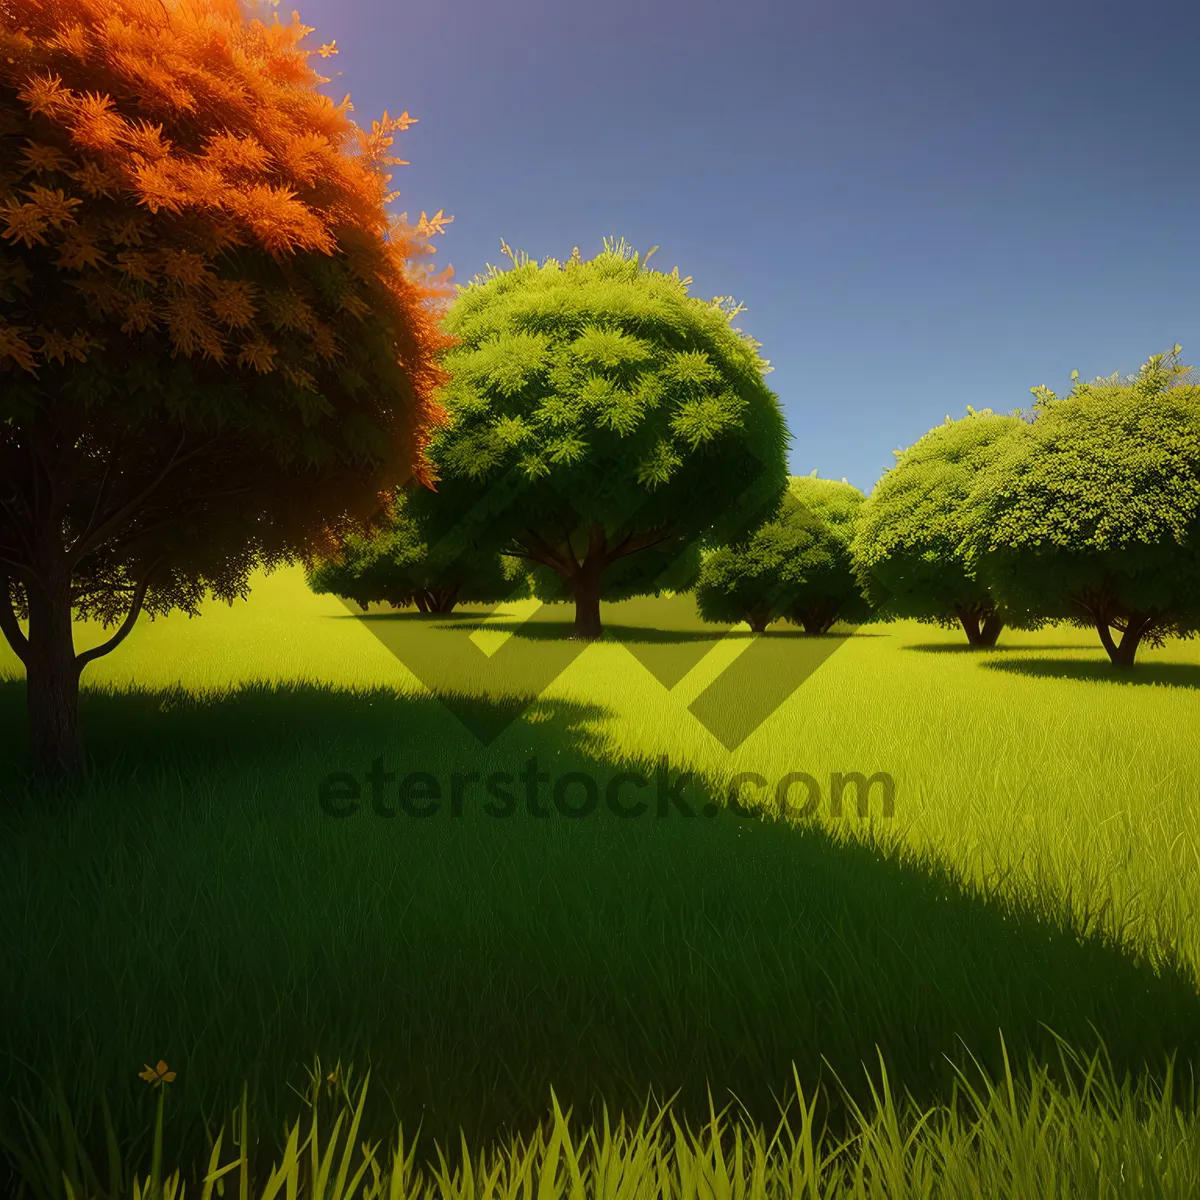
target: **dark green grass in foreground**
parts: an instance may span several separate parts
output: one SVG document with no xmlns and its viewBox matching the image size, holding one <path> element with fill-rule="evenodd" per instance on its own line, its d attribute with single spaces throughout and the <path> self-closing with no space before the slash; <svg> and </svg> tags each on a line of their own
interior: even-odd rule
<svg viewBox="0 0 1200 1200">
<path fill-rule="evenodd" d="M 397 1125 L 455 1147 L 461 1129 L 472 1146 L 531 1130 L 543 1120 L 551 1087 L 580 1123 L 680 1092 L 675 1114 L 694 1125 L 707 1116 L 707 1084 L 720 1108 L 734 1094 L 754 1122 L 773 1128 L 794 1069 L 809 1094 L 837 1073 L 856 1102 L 870 1106 L 869 1068 L 881 1050 L 895 1087 L 923 1107 L 948 1098 L 968 1048 L 993 1079 L 1002 1080 L 1001 1031 L 1013 1062 L 1057 1068 L 1060 1037 L 1087 1054 L 1103 1039 L 1118 1077 L 1148 1068 L 1152 1079 L 1175 1053 L 1186 1091 L 1200 1056 L 1200 1003 L 1194 971 L 1160 950 L 1153 963 L 1047 908 L 990 900 L 916 852 L 733 815 L 620 821 L 601 811 L 586 820 L 487 817 L 468 805 L 461 818 L 328 818 L 317 805 L 316 781 L 331 770 L 363 771 L 384 752 L 394 770 L 518 770 L 530 754 L 551 774 L 582 768 L 601 780 L 630 764 L 602 756 L 588 731 L 597 714 L 586 703 L 541 701 L 487 751 L 430 699 L 281 684 L 206 702 L 181 692 L 85 692 L 82 715 L 98 762 L 98 780 L 56 811 L 17 800 L 0 817 L 0 1064 L 9 1130 L 16 1099 L 43 1113 L 44 1086 L 56 1078 L 101 1162 L 100 1097 L 108 1098 L 120 1142 L 144 1149 L 154 1102 L 136 1072 L 162 1056 L 179 1075 L 168 1096 L 167 1163 L 208 1161 L 208 1132 L 228 1121 L 244 1079 L 264 1158 L 279 1154 L 314 1055 L 373 1071 L 361 1136 L 390 1141 Z M 0 682 L 0 791 L 17 797 L 23 685 Z M 850 1128 L 834 1087 L 821 1102 L 836 1134 Z"/>
</svg>

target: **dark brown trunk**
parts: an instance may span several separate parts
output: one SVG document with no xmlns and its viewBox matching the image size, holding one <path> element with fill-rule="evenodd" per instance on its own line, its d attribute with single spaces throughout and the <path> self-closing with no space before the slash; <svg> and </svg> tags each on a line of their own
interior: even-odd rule
<svg viewBox="0 0 1200 1200">
<path fill-rule="evenodd" d="M 69 571 L 63 567 L 43 573 L 37 585 L 28 585 L 29 619 L 28 646 L 26 653 L 27 701 L 31 752 L 35 773 L 46 777 L 59 778 L 79 773 L 84 768 L 85 759 L 78 714 L 80 668 L 73 643 L 72 614 Z"/>
<path fill-rule="evenodd" d="M 1133 615 L 1128 620 L 1119 642 L 1114 639 L 1109 618 L 1105 617 L 1098 618 L 1096 624 L 1102 642 L 1114 666 L 1122 668 L 1130 668 L 1134 666 L 1138 647 L 1150 623 L 1147 618 L 1141 615 Z"/>
<path fill-rule="evenodd" d="M 576 639 L 593 641 L 602 638 L 602 628 L 600 616 L 600 590 L 598 578 L 592 579 L 581 572 L 574 582 L 572 591 L 575 603 L 575 614 L 573 635 Z"/>
<path fill-rule="evenodd" d="M 822 635 L 828 632 L 837 619 L 837 608 L 826 607 L 800 611 L 796 613 L 796 622 L 802 626 L 806 634 L 813 635 Z"/>
<path fill-rule="evenodd" d="M 752 631 L 760 634 L 765 632 L 770 622 L 770 614 L 765 608 L 756 608 L 749 610 L 746 614 L 746 619 Z"/>
<path fill-rule="evenodd" d="M 965 633 L 970 646 L 980 648 L 994 646 L 1004 623 L 998 619 L 995 614 L 987 609 L 972 607 L 962 607 L 956 610 L 956 615 Z"/>
<path fill-rule="evenodd" d="M 590 530 L 588 551 L 570 579 L 572 595 L 575 602 L 575 615 L 573 637 L 579 640 L 595 641 L 601 638 L 603 633 L 600 616 L 600 601 L 602 577 L 605 564 L 605 533 L 602 526 L 596 525 Z"/>
<path fill-rule="evenodd" d="M 980 626 L 978 614 L 972 610 L 958 609 L 956 614 L 970 645 L 975 646 L 979 644 L 980 632 Z"/>
<path fill-rule="evenodd" d="M 422 590 L 417 590 L 414 595 L 413 599 L 416 606 L 420 612 L 425 613 L 429 611 L 429 600 L 427 594 Z"/>
<path fill-rule="evenodd" d="M 985 618 L 979 631 L 979 646 L 984 647 L 993 647 L 997 644 L 998 638 L 1004 627 L 1004 620 L 993 612 Z"/>
<path fill-rule="evenodd" d="M 437 613 L 448 613 L 453 610 L 457 602 L 459 587 L 456 585 L 448 587 L 431 590 L 431 611 Z"/>
</svg>

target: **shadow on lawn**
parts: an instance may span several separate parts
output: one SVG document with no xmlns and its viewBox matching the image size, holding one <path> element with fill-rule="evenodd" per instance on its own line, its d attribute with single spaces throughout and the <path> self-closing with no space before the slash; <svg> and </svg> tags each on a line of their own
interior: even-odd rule
<svg viewBox="0 0 1200 1200">
<path fill-rule="evenodd" d="M 1059 644 L 1035 644 L 1015 645 L 1002 643 L 991 647 L 974 647 L 964 641 L 960 643 L 921 643 L 902 645 L 902 650 L 924 653 L 960 654 L 981 657 L 988 654 L 1001 653 L 1038 653 L 1046 651 L 1087 649 L 1081 645 Z"/>
<path fill-rule="evenodd" d="M 516 618 L 488 618 L 489 614 L 464 611 L 447 614 L 381 612 L 349 614 L 354 618 L 366 622 L 419 621 L 435 629 L 459 632 L 507 632 L 516 637 L 538 641 L 565 641 L 572 637 L 574 630 L 573 618 L 537 613 L 523 621 Z M 679 628 L 645 626 L 604 620 L 602 641 L 638 644 L 717 642 L 729 636 L 747 638 L 757 636 L 748 629 L 730 625 L 713 625 Z M 870 637 L 886 636 L 840 626 L 825 634 L 809 634 L 799 628 L 775 622 L 763 634 L 772 639 L 798 639 L 815 642 L 821 638 Z"/>
<path fill-rule="evenodd" d="M 599 1097 L 633 1115 L 651 1088 L 659 1100 L 682 1088 L 677 1110 L 695 1124 L 707 1116 L 706 1081 L 719 1106 L 734 1092 L 756 1120 L 773 1128 L 795 1064 L 806 1089 L 835 1069 L 860 1104 L 870 1100 L 863 1073 L 882 1049 L 893 1085 L 923 1103 L 947 1097 L 964 1044 L 999 1078 L 1001 1030 L 1013 1063 L 1059 1061 L 1050 1028 L 1087 1053 L 1103 1038 L 1119 1075 L 1178 1051 L 1186 1064 L 1200 1061 L 1200 1001 L 1194 975 L 1168 957 L 1157 967 L 1077 927 L 1070 918 L 979 899 L 943 866 L 764 818 L 658 816 L 652 763 L 647 817 L 620 821 L 602 806 L 586 820 L 469 814 L 461 822 L 320 818 L 289 772 L 297 744 L 328 747 L 352 764 L 403 751 L 424 770 L 482 753 L 434 699 L 266 684 L 210 701 L 179 692 L 85 692 L 84 727 L 108 781 L 58 820 L 23 807 L 0 836 L 0 910 L 26 913 L 4 952 L 23 969 L 0 972 L 0 1072 L 72 1063 L 67 1095 L 82 1111 L 98 1100 L 83 1081 L 106 1080 L 123 1133 L 146 1122 L 137 1068 L 162 1046 L 179 1077 L 170 1098 L 174 1129 L 202 1130 L 201 1114 L 229 1113 L 245 1076 L 266 1137 L 301 1110 L 294 1092 L 314 1054 L 373 1068 L 373 1103 L 360 1136 L 392 1138 L 396 1119 L 445 1145 L 529 1129 L 546 1117 L 550 1089 L 584 1121 Z M 599 709 L 560 701 L 489 750 L 493 762 L 530 757 L 603 780 L 634 765 L 598 755 L 588 733 Z M 11 765 L 20 737 L 23 684 L 0 682 L 0 762 Z M 170 871 L 147 874 L 131 847 L 150 847 Z M 168 806 L 152 790 L 161 770 L 171 780 Z M 24 1072 L 0 1089 L 6 1098 L 24 1096 Z M 258 766 L 254 791 L 238 792 L 246 764 Z M 355 871 L 325 866 L 332 846 Z M 704 793 L 684 789 L 684 801 L 699 811 Z"/>
<path fill-rule="evenodd" d="M 248 682 L 221 694 L 195 694 L 180 686 L 172 689 L 83 687 L 80 699 L 80 722 L 91 767 L 105 780 L 118 783 L 148 769 L 169 769 L 178 762 L 221 769 L 291 750 L 352 742 L 385 744 L 402 738 L 435 743 L 461 737 L 470 751 L 475 745 L 448 717 L 507 725 L 524 714 L 530 722 L 555 721 L 567 736 L 576 736 L 609 713 L 598 705 L 546 701 L 537 695 L 515 694 L 498 698 L 464 694 L 412 697 L 385 686 L 357 691 L 303 683 Z M 9 787 L 22 787 L 28 766 L 28 727 L 24 679 L 0 679 L 0 795 Z"/>
<path fill-rule="evenodd" d="M 692 594 L 665 597 L 643 597 L 600 604 L 604 641 L 634 644 L 714 643 L 730 635 L 748 638 L 756 635 L 731 623 L 705 623 L 700 617 Z M 367 614 L 347 602 L 347 614 L 362 621 L 402 622 L 442 630 L 507 632 L 529 641 L 566 641 L 574 633 L 574 612 L 569 602 L 552 601 L 544 603 L 525 619 L 492 617 L 492 609 L 470 604 L 449 614 L 424 614 L 409 609 L 390 609 L 380 606 Z M 814 636 L 788 621 L 774 622 L 765 633 L 772 639 L 796 638 L 806 641 L 824 637 L 878 637 L 887 635 L 838 624 L 829 634 Z"/>
<path fill-rule="evenodd" d="M 988 668 L 1037 678 L 1071 679 L 1079 681 L 1142 685 L 1157 685 L 1184 688 L 1200 688 L 1200 665 L 1181 663 L 1142 662 L 1129 669 L 1116 668 L 1106 660 L 1094 662 L 1071 659 L 1036 659 L 1027 661 L 982 663 Z"/>
</svg>

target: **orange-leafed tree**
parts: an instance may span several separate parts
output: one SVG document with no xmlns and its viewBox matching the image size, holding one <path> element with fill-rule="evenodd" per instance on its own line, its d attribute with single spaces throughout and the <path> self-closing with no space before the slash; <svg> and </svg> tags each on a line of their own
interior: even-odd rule
<svg viewBox="0 0 1200 1200">
<path fill-rule="evenodd" d="M 444 415 L 435 397 L 446 379 L 439 355 L 454 342 L 439 330 L 451 269 L 435 275 L 424 257 L 448 216 L 410 222 L 388 211 L 392 137 L 413 119 L 382 117 L 368 132 L 319 89 L 328 81 L 309 59 L 337 52 L 333 43 L 306 50 L 309 27 L 233 0 L 0 0 L 0 630 L 25 667 L 33 765 L 58 776 L 87 766 L 77 720 L 80 671 L 123 641 L 141 613 L 195 612 L 202 597 L 245 598 L 250 571 L 314 558 L 385 520 L 398 482 L 431 482 L 424 446 Z M 106 640 L 82 653 L 74 648 L 73 618 L 102 621 Z"/>
</svg>

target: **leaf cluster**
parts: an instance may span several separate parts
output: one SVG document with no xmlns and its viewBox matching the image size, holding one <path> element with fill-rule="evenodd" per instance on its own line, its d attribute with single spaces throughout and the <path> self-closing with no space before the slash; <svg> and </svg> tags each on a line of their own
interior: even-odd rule
<svg viewBox="0 0 1200 1200">
<path fill-rule="evenodd" d="M 766 623 L 785 616 L 813 631 L 826 629 L 835 619 L 864 621 L 870 614 L 854 574 L 850 551 L 857 514 L 864 500 L 862 492 L 845 482 L 818 478 L 814 475 L 790 478 L 788 488 L 776 514 L 740 543 L 716 549 L 706 557 L 696 589 L 698 608 L 703 619 L 721 623 L 748 619 L 752 613 Z"/>
<path fill-rule="evenodd" d="M 1017 431 L 1031 427 L 1018 416 L 969 409 L 965 417 L 936 426 L 905 451 L 897 451 L 897 463 L 884 473 L 859 511 L 851 549 L 854 570 L 862 591 L 874 607 L 890 617 L 912 618 L 946 624 L 956 622 L 960 611 L 989 611 L 995 604 L 986 586 L 976 579 L 963 547 L 967 501 L 975 481 Z M 1009 624 L 1019 619 L 1016 613 L 1008 613 Z"/>
<path fill-rule="evenodd" d="M 778 400 L 763 382 L 767 364 L 757 356 L 756 344 L 733 328 L 719 297 L 709 304 L 687 295 L 687 280 L 650 269 L 624 246 L 609 244 L 592 260 L 517 260 L 507 272 L 494 268 L 461 290 L 443 325 L 459 343 L 441 359 L 452 378 L 440 395 L 451 420 L 435 434 L 429 450 L 442 479 L 468 481 L 480 497 L 492 492 L 492 517 L 516 537 L 529 527 L 558 540 L 599 523 L 614 540 L 623 531 L 670 525 L 682 539 L 717 534 L 718 527 L 741 528 L 776 501 L 784 486 L 787 434 Z"/>
<path fill-rule="evenodd" d="M 342 533 L 379 519 L 386 489 L 409 477 L 430 478 L 423 448 L 441 413 L 434 394 L 446 377 L 436 358 L 453 341 L 437 328 L 446 282 L 427 279 L 414 264 L 446 219 L 440 214 L 413 227 L 387 212 L 389 147 L 412 117 L 384 118 L 365 131 L 317 88 L 326 80 L 308 62 L 336 48 L 304 49 L 309 27 L 246 14 L 236 0 L 191 0 L 158 4 L 123 0 L 0 0 L 0 605 L 24 610 L 24 591 L 42 575 L 48 540 L 59 531 L 79 614 L 111 620 L 146 581 L 146 610 L 194 609 L 206 589 L 229 600 L 243 594 L 248 571 L 333 547 Z"/>
<path fill-rule="evenodd" d="M 1187 637 L 1200 626 L 1200 386 L 1177 361 L 1178 346 L 1170 356 L 1155 355 L 1132 380 L 1107 379 L 1079 385 L 1066 397 L 1045 396 L 1038 419 L 1015 430 L 973 485 L 965 507 L 964 550 L 979 579 L 1007 603 L 1034 607 L 1047 618 L 1093 621 L 1104 612 L 1120 619 L 1131 613 L 1158 614 L 1152 640 L 1171 634 Z"/>
<path fill-rule="evenodd" d="M 453 591 L 457 602 L 497 603 L 529 595 L 529 584 L 524 565 L 517 559 L 500 555 L 493 546 L 470 544 L 440 532 L 433 512 L 438 498 L 426 490 L 397 492 L 388 525 L 372 534 L 351 534 L 337 553 L 312 564 L 305 570 L 310 589 L 319 594 L 335 594 L 363 605 L 383 601 L 400 607 L 412 603 L 419 592 Z"/>
</svg>

